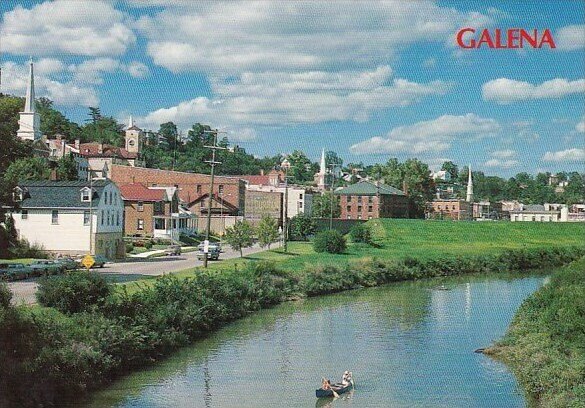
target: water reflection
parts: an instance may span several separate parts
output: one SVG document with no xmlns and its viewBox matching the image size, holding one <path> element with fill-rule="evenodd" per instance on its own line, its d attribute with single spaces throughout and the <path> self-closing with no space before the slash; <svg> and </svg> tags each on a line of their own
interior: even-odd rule
<svg viewBox="0 0 585 408">
<path fill-rule="evenodd" d="M 234 407 L 315 406 L 421 407 L 425 406 L 442 407 L 523 406 L 514 378 L 502 365 L 472 351 L 485 346 L 503 334 L 514 312 L 522 300 L 542 283 L 543 277 L 510 278 L 481 276 L 405 283 L 288 303 L 234 323 L 161 364 L 122 380 L 95 396 L 85 407 Z M 356 379 L 356 390 L 334 401 L 315 401 L 314 391 L 323 375 L 338 382 L 344 369 L 351 369 Z"/>
</svg>

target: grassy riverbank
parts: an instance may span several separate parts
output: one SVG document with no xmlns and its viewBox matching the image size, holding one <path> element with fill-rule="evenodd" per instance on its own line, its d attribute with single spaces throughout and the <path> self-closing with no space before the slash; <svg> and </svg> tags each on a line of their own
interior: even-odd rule
<svg viewBox="0 0 585 408">
<path fill-rule="evenodd" d="M 46 406 L 102 386 L 115 377 L 141 368 L 166 356 L 178 348 L 201 338 L 222 325 L 258 310 L 296 297 L 313 296 L 366 286 L 373 286 L 398 281 L 481 272 L 518 271 L 564 265 L 584 255 L 585 249 L 579 239 L 584 231 L 582 226 L 541 224 L 532 228 L 510 224 L 448 223 L 393 220 L 376 225 L 376 247 L 350 245 L 347 255 L 317 257 L 306 244 L 297 244 L 307 252 L 295 255 L 269 252 L 256 256 L 260 262 L 236 260 L 217 264 L 209 271 L 198 270 L 147 281 L 129 290 L 116 290 L 92 279 L 80 283 L 70 279 L 54 277 L 50 298 L 55 299 L 54 307 L 13 307 L 7 302 L 0 303 L 0 338 L 0 406 Z M 93 285 L 99 286 L 99 294 L 88 304 Z M 272 257 L 272 262 L 262 261 L 262 257 Z"/>
<path fill-rule="evenodd" d="M 553 276 L 549 284 L 543 287 L 527 299 L 519 309 L 505 337 L 493 347 L 487 350 L 487 353 L 509 364 L 535 407 L 576 408 L 585 406 L 585 257 L 562 269 Z"/>
</svg>

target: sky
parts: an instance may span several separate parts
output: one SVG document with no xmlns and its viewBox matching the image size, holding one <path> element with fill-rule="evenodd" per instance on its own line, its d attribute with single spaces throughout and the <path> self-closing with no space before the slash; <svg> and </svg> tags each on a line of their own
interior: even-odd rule
<svg viewBox="0 0 585 408">
<path fill-rule="evenodd" d="M 126 123 L 130 114 L 138 127 L 157 130 L 161 122 L 174 121 L 183 132 L 198 121 L 226 132 L 229 139 L 259 157 L 301 149 L 316 161 L 322 148 L 335 151 L 347 162 L 380 163 L 392 158 L 419 158 L 437 170 L 446 159 L 493 175 L 508 176 L 521 172 L 585 171 L 585 3 L 581 0 L 560 2 L 440 1 L 320 2 L 144 0 L 58 1 L 0 1 L 0 65 L 2 69 L 1 92 L 25 96 L 28 58 L 34 60 L 36 95 L 52 98 L 56 107 L 77 123 L 86 120 L 89 106 L 100 106 L 101 112 Z M 511 28 L 550 30 L 557 48 L 489 49 L 461 49 L 455 41 L 457 32 L 463 27 L 504 31 Z"/>
</svg>

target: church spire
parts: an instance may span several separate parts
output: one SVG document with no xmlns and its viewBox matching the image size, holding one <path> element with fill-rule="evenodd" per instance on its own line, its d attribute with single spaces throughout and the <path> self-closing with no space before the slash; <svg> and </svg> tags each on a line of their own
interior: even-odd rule
<svg viewBox="0 0 585 408">
<path fill-rule="evenodd" d="M 25 105 L 23 111 L 19 113 L 19 128 L 17 132 L 17 136 L 22 139 L 29 140 L 36 140 L 41 138 L 40 125 L 40 116 L 36 111 L 35 102 L 34 79 L 34 71 L 32 57 L 29 61 L 29 78 L 26 92 Z"/>
<path fill-rule="evenodd" d="M 469 202 L 473 202 L 473 185 L 472 176 L 471 165 L 469 165 L 468 170 L 468 175 L 467 194 L 466 201 Z"/>
<path fill-rule="evenodd" d="M 320 169 L 318 174 L 318 178 L 317 187 L 321 190 L 325 190 L 326 186 L 326 171 L 325 152 L 323 148 L 322 151 L 320 163 Z"/>
<path fill-rule="evenodd" d="M 33 62 L 31 57 L 29 63 L 29 78 L 27 86 L 26 97 L 24 111 L 26 113 L 35 113 L 35 100 L 34 83 L 34 79 Z"/>
</svg>

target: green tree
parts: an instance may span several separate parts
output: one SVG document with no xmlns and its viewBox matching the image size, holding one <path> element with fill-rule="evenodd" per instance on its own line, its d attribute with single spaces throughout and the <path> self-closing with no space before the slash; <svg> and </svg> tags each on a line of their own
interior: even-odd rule
<svg viewBox="0 0 585 408">
<path fill-rule="evenodd" d="M 38 157 L 31 157 L 16 160 L 6 169 L 5 179 L 15 183 L 28 180 L 47 180 L 50 176 L 50 171 L 46 159 Z"/>
<path fill-rule="evenodd" d="M 278 226 L 277 220 L 269 216 L 263 216 L 256 228 L 256 230 L 258 241 L 261 247 L 270 249 L 271 244 L 277 241 L 279 237 Z"/>
<path fill-rule="evenodd" d="M 339 218 L 341 213 L 341 209 L 339 197 L 334 195 L 332 201 L 332 195 L 331 191 L 327 191 L 322 194 L 313 196 L 312 212 L 312 216 L 316 218 L 331 218 L 331 205 L 333 201 L 333 218 Z"/>
<path fill-rule="evenodd" d="M 313 244 L 314 251 L 320 253 L 325 252 L 329 253 L 338 254 L 342 253 L 346 250 L 346 246 L 347 246 L 345 237 L 337 230 L 326 230 L 328 231 L 323 231 L 316 234 Z"/>
<path fill-rule="evenodd" d="M 314 175 L 318 169 L 318 164 L 313 164 L 305 154 L 305 153 L 299 150 L 294 150 L 291 154 L 287 156 L 287 159 L 290 163 L 291 167 L 288 171 L 288 175 L 290 176 L 293 183 L 305 183 L 313 180 Z"/>
<path fill-rule="evenodd" d="M 316 227 L 315 221 L 310 217 L 302 213 L 293 217 L 292 217 L 289 223 L 289 234 L 292 239 L 298 240 L 302 240 L 306 241 L 310 235 L 312 235 L 315 233 Z"/>
<path fill-rule="evenodd" d="M 49 137 L 53 137 L 58 134 L 64 136 L 67 140 L 72 141 L 81 136 L 81 130 L 79 126 L 69 120 L 60 112 L 53 107 L 53 103 L 49 98 L 41 97 L 36 102 L 37 111 L 40 116 L 40 129 L 42 134 Z"/>
<path fill-rule="evenodd" d="M 77 164 L 72 156 L 73 155 L 67 155 L 58 161 L 57 168 L 57 176 L 59 180 L 68 180 L 73 181 L 78 179 Z"/>
<path fill-rule="evenodd" d="M 580 203 L 585 203 L 585 174 L 581 174 L 577 172 L 573 172 L 568 175 L 568 183 L 563 192 L 561 196 L 561 200 L 565 203 L 570 205 Z"/>
<path fill-rule="evenodd" d="M 225 236 L 223 237 L 230 247 L 235 250 L 240 252 L 240 257 L 243 257 L 243 248 L 247 248 L 252 246 L 254 241 L 253 242 L 254 229 L 251 224 L 244 220 L 245 221 L 236 221 L 235 226 L 226 228 Z"/>
<path fill-rule="evenodd" d="M 442 165 L 441 170 L 444 171 L 448 172 L 451 176 L 452 181 L 457 179 L 459 174 L 458 170 L 458 166 L 451 161 L 445 161 Z"/>
</svg>

